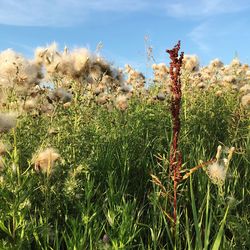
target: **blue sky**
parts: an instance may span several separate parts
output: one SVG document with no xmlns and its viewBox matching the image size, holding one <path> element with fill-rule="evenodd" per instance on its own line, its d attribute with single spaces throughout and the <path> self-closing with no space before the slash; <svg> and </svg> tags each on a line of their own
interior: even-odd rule
<svg viewBox="0 0 250 250">
<path fill-rule="evenodd" d="M 244 0 L 136 0 L 14 0 L 0 0 L 0 51 L 8 48 L 12 48 L 30 58 L 32 57 L 34 49 L 39 46 L 45 46 L 56 40 L 62 50 L 66 44 L 68 48 L 83 47 L 89 47 L 93 52 L 100 41 L 103 45 L 101 53 L 104 57 L 120 67 L 127 63 L 144 72 L 148 61 L 145 50 L 145 37 L 149 38 L 146 43 L 153 48 L 153 55 L 157 63 L 164 61 L 168 63 L 168 57 L 165 52 L 166 48 L 170 48 L 180 39 L 182 43 L 182 50 L 187 54 L 197 54 L 202 65 L 206 65 L 210 60 L 218 57 L 225 63 L 229 63 L 236 54 L 242 62 L 250 64 L 250 0 Z"/>
</svg>

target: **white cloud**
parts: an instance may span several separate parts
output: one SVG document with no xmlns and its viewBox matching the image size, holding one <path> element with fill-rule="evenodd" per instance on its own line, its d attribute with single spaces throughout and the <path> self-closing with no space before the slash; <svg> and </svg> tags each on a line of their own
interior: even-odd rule
<svg viewBox="0 0 250 250">
<path fill-rule="evenodd" d="M 210 50 L 209 43 L 207 42 L 207 38 L 212 35 L 211 31 L 211 27 L 209 22 L 203 22 L 194 28 L 188 35 L 192 42 L 197 45 L 199 50 L 203 52 L 208 53 Z"/>
<path fill-rule="evenodd" d="M 0 0 L 0 24 L 31 26 L 62 26 L 66 25 L 71 24 L 70 19 L 74 19 L 74 17 L 82 21 L 85 17 L 85 13 L 83 12 L 81 18 L 79 15 L 79 10 L 76 4 L 72 0 L 71 2 L 63 0 L 64 1 L 50 0 L 52 1 L 33 0 L 25 0 L 21 1 L 17 0 Z"/>
<path fill-rule="evenodd" d="M 204 17 L 216 15 L 220 14 L 231 13 L 242 11 L 247 9 L 250 8 L 250 4 L 249 0 L 194 0 L 176 0 L 165 4 L 165 7 L 168 15 L 173 16 L 178 18 L 195 17 Z"/>
<path fill-rule="evenodd" d="M 246 31 L 246 33 L 243 31 L 247 29 L 248 25 L 246 18 L 237 17 L 239 18 L 236 20 L 231 20 L 231 18 L 229 23 L 228 20 L 230 19 L 212 18 L 201 22 L 192 29 L 187 35 L 187 36 L 197 47 L 202 53 L 206 54 L 210 54 L 217 50 L 224 42 L 225 46 L 230 40 L 237 40 L 237 38 L 242 39 L 244 35 L 244 37 L 248 39 L 249 35 Z"/>
<path fill-rule="evenodd" d="M 145 0 L 146 1 L 140 0 L 93 0 L 88 2 L 89 7 L 95 10 L 104 11 L 114 11 L 118 12 L 127 11 L 137 11 L 147 9 L 149 6 L 149 2 L 151 1 Z"/>
<path fill-rule="evenodd" d="M 201 17 L 205 17 L 225 13 L 238 12 L 250 7 L 250 0 L 166 0 L 159 0 L 155 1 L 149 0 L 0 0 L 0 24 L 27 26 L 68 26 L 85 22 L 88 19 L 93 18 L 97 19 L 100 12 L 110 12 L 123 13 L 144 11 L 145 12 L 156 12 L 161 14 L 164 12 L 169 16 L 173 16 L 178 18 Z"/>
<path fill-rule="evenodd" d="M 0 0 L 0 24 L 27 26 L 66 26 L 84 22 L 89 17 L 98 18 L 98 12 L 129 12 L 147 9 L 149 5 L 150 0 L 139 0 L 135 1 L 131 0 Z"/>
</svg>

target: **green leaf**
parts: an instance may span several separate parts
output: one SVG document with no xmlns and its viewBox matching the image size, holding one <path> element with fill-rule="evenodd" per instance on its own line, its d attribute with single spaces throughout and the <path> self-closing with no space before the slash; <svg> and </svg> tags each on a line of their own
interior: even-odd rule
<svg viewBox="0 0 250 250">
<path fill-rule="evenodd" d="M 190 189 L 191 195 L 192 209 L 194 221 L 195 228 L 196 234 L 196 242 L 197 246 L 195 246 L 199 249 L 202 249 L 202 245 L 200 229 L 198 221 L 197 211 L 194 197 L 192 182 L 192 177 L 190 177 Z"/>
<path fill-rule="evenodd" d="M 11 234 L 6 226 L 5 226 L 3 221 L 0 221 L 0 229 L 6 233 L 7 235 L 11 236 Z"/>
<path fill-rule="evenodd" d="M 224 227 L 226 222 L 226 218 L 229 210 L 229 207 L 227 207 L 227 209 L 223 219 L 221 222 L 221 225 L 218 233 L 213 245 L 212 250 L 219 250 L 219 249 L 221 242 L 224 231 Z"/>
</svg>

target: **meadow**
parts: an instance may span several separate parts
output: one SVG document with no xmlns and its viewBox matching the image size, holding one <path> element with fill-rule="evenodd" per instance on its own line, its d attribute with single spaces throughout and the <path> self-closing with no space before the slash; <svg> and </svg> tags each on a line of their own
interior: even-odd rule
<svg viewBox="0 0 250 250">
<path fill-rule="evenodd" d="M 172 95 L 172 82 L 167 53 L 166 62 L 152 65 L 154 76 L 151 80 L 127 64 L 124 69 L 117 69 L 97 53 L 92 53 L 85 49 L 59 51 L 53 44 L 46 48 L 38 48 L 32 61 L 11 50 L 0 52 L 0 249 L 142 249 L 205 249 L 250 249 L 250 94 L 250 67 L 236 58 L 227 66 L 217 59 L 204 67 L 200 67 L 196 56 L 184 56 L 180 77 L 182 94 L 180 110 L 179 151 L 182 157 L 177 179 L 173 174 L 170 163 L 174 121 L 171 113 Z"/>
</svg>

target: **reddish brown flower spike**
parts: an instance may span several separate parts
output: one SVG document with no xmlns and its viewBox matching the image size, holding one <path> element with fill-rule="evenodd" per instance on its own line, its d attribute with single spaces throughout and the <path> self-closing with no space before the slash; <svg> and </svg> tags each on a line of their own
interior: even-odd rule
<svg viewBox="0 0 250 250">
<path fill-rule="evenodd" d="M 181 179 L 180 171 L 182 164 L 182 155 L 178 148 L 178 142 L 181 125 L 180 119 L 181 101 L 182 96 L 181 87 L 181 79 L 180 81 L 181 68 L 184 54 L 182 51 L 179 58 L 178 55 L 180 48 L 180 41 L 176 44 L 173 49 L 165 51 L 170 55 L 171 62 L 170 63 L 171 90 L 171 110 L 173 126 L 173 130 L 171 147 L 170 152 L 170 175 L 173 175 L 174 185 L 174 221 L 176 224 L 177 208 L 177 189 L 178 183 Z"/>
</svg>

